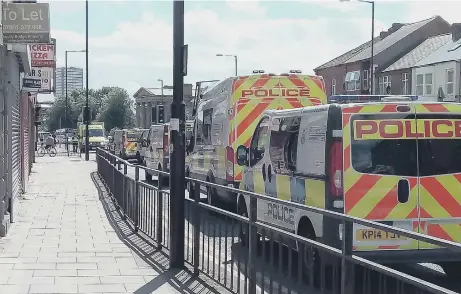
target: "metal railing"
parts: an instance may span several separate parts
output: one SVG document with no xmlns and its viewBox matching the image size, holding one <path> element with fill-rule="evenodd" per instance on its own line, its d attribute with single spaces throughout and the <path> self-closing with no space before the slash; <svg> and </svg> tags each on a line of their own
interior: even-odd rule
<svg viewBox="0 0 461 294">
<path fill-rule="evenodd" d="M 346 215 L 336 212 L 285 201 L 262 195 L 210 183 L 190 178 L 185 179 L 192 184 L 191 193 L 185 204 L 185 259 L 195 273 L 205 275 L 233 293 L 363 293 L 371 294 L 400 293 L 418 294 L 429 293 L 458 293 L 457 289 L 448 289 L 356 255 L 352 246 L 353 223 L 442 247 L 451 252 L 461 252 L 461 244 Z M 123 216 L 133 224 L 135 231 L 149 236 L 157 247 L 169 248 L 169 214 L 170 194 L 162 185 L 168 173 L 132 164 L 99 148 L 97 154 L 98 171 L 105 185 Z M 337 221 L 342 229 L 342 237 L 339 246 L 328 245 L 316 240 L 309 239 L 309 235 L 298 235 L 272 226 L 257 219 L 257 200 L 264 200 L 316 214 Z M 250 207 L 247 214 L 240 214 L 202 203 L 201 187 L 208 189 L 221 189 L 245 195 Z M 156 185 L 140 180 L 140 171 L 148 171 L 160 178 Z M 130 174 L 134 168 L 134 175 Z"/>
</svg>

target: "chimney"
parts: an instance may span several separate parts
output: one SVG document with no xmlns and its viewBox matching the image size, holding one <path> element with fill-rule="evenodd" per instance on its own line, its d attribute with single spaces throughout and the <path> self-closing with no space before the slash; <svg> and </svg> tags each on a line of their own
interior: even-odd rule
<svg viewBox="0 0 461 294">
<path fill-rule="evenodd" d="M 461 37 L 461 23 L 453 23 L 452 26 L 452 38 L 453 42 L 457 42 Z"/>
<path fill-rule="evenodd" d="M 389 30 L 390 33 L 392 33 L 398 30 L 405 25 L 402 23 L 393 23 L 390 29 Z"/>
<path fill-rule="evenodd" d="M 380 36 L 379 34 L 381 40 L 388 36 L 390 34 L 386 31 L 384 31 L 380 32 Z"/>
</svg>

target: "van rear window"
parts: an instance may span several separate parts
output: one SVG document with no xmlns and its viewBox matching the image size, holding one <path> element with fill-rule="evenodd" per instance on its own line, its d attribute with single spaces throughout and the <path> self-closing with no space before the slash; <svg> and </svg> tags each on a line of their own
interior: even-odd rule
<svg viewBox="0 0 461 294">
<path fill-rule="evenodd" d="M 404 176 L 426 176 L 457 173 L 461 173 L 461 138 L 451 137 L 446 139 L 429 136 L 422 138 L 423 136 L 414 139 L 417 130 L 412 127 L 411 131 L 406 131 L 404 136 L 397 136 L 398 127 L 387 125 L 388 133 L 374 134 L 371 125 L 365 121 L 399 120 L 410 125 L 415 118 L 415 114 L 405 117 L 386 114 L 375 114 L 373 115 L 354 115 L 351 121 L 352 131 L 351 154 L 352 158 L 351 163 L 353 168 L 358 172 L 372 174 Z M 446 120 L 461 120 L 461 115 L 431 114 L 417 114 L 418 127 L 422 121 Z M 356 126 L 362 121 L 362 130 Z M 358 130 L 364 131 L 358 135 Z M 382 131 L 385 127 L 378 127 Z M 418 129 L 419 134 L 423 131 Z"/>
</svg>

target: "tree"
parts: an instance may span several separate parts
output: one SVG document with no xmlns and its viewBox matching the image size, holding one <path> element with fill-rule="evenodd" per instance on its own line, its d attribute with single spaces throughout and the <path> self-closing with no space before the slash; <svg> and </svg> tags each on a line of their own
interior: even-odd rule
<svg viewBox="0 0 461 294">
<path fill-rule="evenodd" d="M 126 90 L 118 87 L 103 87 L 100 89 L 89 89 L 89 106 L 92 121 L 104 121 L 107 131 L 114 127 L 125 128 L 134 126 L 134 113 L 132 108 L 133 104 Z M 47 114 L 46 125 L 49 131 L 53 131 L 57 129 L 66 127 L 71 128 L 76 128 L 79 121 L 82 121 L 82 110 L 86 103 L 86 92 L 83 88 L 82 90 L 76 90 L 69 94 L 68 98 L 67 113 L 67 122 L 65 119 L 65 97 L 60 97 L 56 98 L 54 103 Z"/>
<path fill-rule="evenodd" d="M 126 90 L 118 87 L 112 87 L 107 93 L 104 97 L 101 112 L 99 118 L 100 120 L 105 122 L 105 126 L 106 130 L 110 130 L 114 128 L 130 128 L 134 126 L 134 115 L 132 107 L 133 106 L 133 102 L 130 98 Z"/>
</svg>

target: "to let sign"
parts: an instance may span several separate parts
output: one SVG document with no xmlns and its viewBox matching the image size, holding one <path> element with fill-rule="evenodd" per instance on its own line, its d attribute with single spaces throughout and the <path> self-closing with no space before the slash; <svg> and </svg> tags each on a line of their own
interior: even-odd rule
<svg viewBox="0 0 461 294">
<path fill-rule="evenodd" d="M 55 55 L 54 50 L 55 52 L 54 44 L 33 44 L 29 45 L 30 50 L 32 67 L 46 67 L 55 68 L 56 65 L 55 60 Z"/>
<path fill-rule="evenodd" d="M 3 3 L 2 8 L 3 34 L 3 39 L 4 43 L 50 43 L 50 38 L 49 3 Z"/>
</svg>

